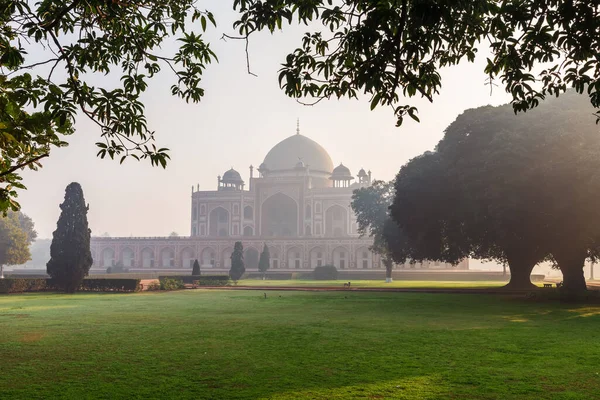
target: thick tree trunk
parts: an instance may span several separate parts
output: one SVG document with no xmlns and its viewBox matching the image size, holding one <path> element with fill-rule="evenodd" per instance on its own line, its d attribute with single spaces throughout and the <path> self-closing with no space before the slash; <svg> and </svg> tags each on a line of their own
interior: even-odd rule
<svg viewBox="0 0 600 400">
<path fill-rule="evenodd" d="M 553 255 L 563 275 L 563 288 L 569 291 L 583 291 L 587 290 L 587 287 L 584 275 L 584 268 L 585 260 L 587 257 L 587 251 L 560 251 L 553 253 Z"/>
<path fill-rule="evenodd" d="M 506 289 L 517 290 L 527 290 L 537 288 L 537 286 L 532 283 L 530 276 L 535 264 L 531 262 L 517 261 L 509 261 L 508 266 L 510 270 L 510 279 L 509 283 L 505 287 Z"/>
<path fill-rule="evenodd" d="M 386 269 L 386 283 L 390 283 L 394 280 L 392 278 L 393 261 L 387 258 L 384 258 L 383 263 Z"/>
</svg>

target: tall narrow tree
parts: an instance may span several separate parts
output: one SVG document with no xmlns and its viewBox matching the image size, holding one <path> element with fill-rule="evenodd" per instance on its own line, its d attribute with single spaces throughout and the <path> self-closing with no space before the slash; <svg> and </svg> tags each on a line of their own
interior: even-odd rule
<svg viewBox="0 0 600 400">
<path fill-rule="evenodd" d="M 245 268 L 243 252 L 243 246 L 241 242 L 237 241 L 234 246 L 234 249 L 231 256 L 231 267 L 229 273 L 230 278 L 236 283 L 242 277 L 245 272 Z"/>
<path fill-rule="evenodd" d="M 270 266 L 270 255 L 269 250 L 266 244 L 264 244 L 263 250 L 260 255 L 259 263 L 258 268 L 262 275 L 262 276 L 263 281 L 265 279 L 265 275 Z"/>
<path fill-rule="evenodd" d="M 73 182 L 67 186 L 64 201 L 60 206 L 61 214 L 57 223 L 57 228 L 54 232 L 50 251 L 51 257 L 47 264 L 47 272 L 64 291 L 68 293 L 75 292 L 88 272 L 93 262 L 90 249 L 90 238 L 91 232 L 88 226 L 87 215 L 88 207 L 85 202 L 83 192 L 79 183 Z"/>
<path fill-rule="evenodd" d="M 200 270 L 200 266 L 198 260 L 196 259 L 193 264 L 193 268 L 192 275 L 194 276 L 198 276 L 201 274 Z"/>
</svg>

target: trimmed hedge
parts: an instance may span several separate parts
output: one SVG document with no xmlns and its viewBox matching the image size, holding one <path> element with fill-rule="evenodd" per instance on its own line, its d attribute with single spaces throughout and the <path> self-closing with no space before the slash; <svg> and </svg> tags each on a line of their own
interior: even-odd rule
<svg viewBox="0 0 600 400">
<path fill-rule="evenodd" d="M 200 275 L 196 276 L 192 275 L 182 275 L 180 276 L 174 275 L 172 276 L 159 276 L 159 280 L 161 281 L 168 279 L 172 279 L 180 281 L 185 284 L 192 284 L 197 281 L 199 286 L 224 286 L 228 284 L 230 279 L 228 275 Z"/>
<path fill-rule="evenodd" d="M 113 279 L 109 278 L 107 279 L 84 279 L 78 290 L 81 291 L 106 292 L 136 292 L 141 290 L 140 279 Z"/>
<path fill-rule="evenodd" d="M 338 277 L 338 272 L 335 266 L 331 265 L 325 265 L 323 266 L 319 266 L 315 268 L 313 272 L 313 276 L 315 280 L 336 280 Z"/>
<path fill-rule="evenodd" d="M 92 292 L 136 292 L 141 290 L 140 279 L 84 279 L 77 291 Z M 54 291 L 60 290 L 58 286 L 52 279 L 11 279 L 10 278 L 0 280 L 0 293 L 20 293 L 27 292 Z"/>
<path fill-rule="evenodd" d="M 230 284 L 230 280 L 229 276 L 223 275 L 217 275 L 213 276 L 205 276 L 197 277 L 200 279 L 194 279 L 195 283 L 199 286 L 226 286 Z"/>
<path fill-rule="evenodd" d="M 0 279 L 0 293 L 4 294 L 7 293 L 14 293 L 33 292 L 40 291 L 44 290 L 47 286 L 47 279 L 42 279 L 8 278 Z"/>
</svg>

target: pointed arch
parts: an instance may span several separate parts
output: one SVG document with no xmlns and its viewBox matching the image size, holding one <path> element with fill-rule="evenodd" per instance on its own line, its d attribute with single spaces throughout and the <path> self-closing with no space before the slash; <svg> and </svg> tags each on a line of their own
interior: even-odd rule
<svg viewBox="0 0 600 400">
<path fill-rule="evenodd" d="M 362 246 L 357 249 L 356 252 L 357 268 L 360 269 L 371 269 L 372 267 L 372 262 L 373 258 L 372 253 L 366 246 Z"/>
<path fill-rule="evenodd" d="M 325 255 L 325 253 L 322 247 L 317 246 L 311 249 L 309 254 L 310 256 L 310 268 L 313 269 L 316 267 L 321 266 L 326 264 Z"/>
<path fill-rule="evenodd" d="M 256 248 L 252 247 L 250 247 L 245 249 L 244 254 L 244 259 L 245 267 L 248 269 L 256 269 L 258 268 L 259 258 L 259 252 Z"/>
<path fill-rule="evenodd" d="M 337 269 L 346 269 L 349 267 L 350 253 L 344 246 L 339 246 L 334 249 L 332 254 L 333 264 Z"/>
<path fill-rule="evenodd" d="M 296 201 L 289 196 L 279 192 L 269 197 L 263 202 L 261 210 L 261 232 L 263 236 L 272 236 L 277 237 L 294 236 L 298 235 L 298 205 Z"/>
<path fill-rule="evenodd" d="M 201 258 L 200 262 L 202 267 L 208 268 L 212 268 L 215 266 L 216 260 L 216 251 L 211 247 L 207 247 L 202 250 L 201 254 Z"/>
<path fill-rule="evenodd" d="M 336 237 L 345 236 L 348 231 L 348 213 L 347 209 L 337 204 L 331 206 L 325 210 L 325 236 L 331 236 Z"/>
<path fill-rule="evenodd" d="M 122 264 L 124 268 L 131 268 L 135 266 L 135 254 L 133 250 L 129 247 L 126 247 L 121 250 L 121 256 Z"/>
<path fill-rule="evenodd" d="M 173 248 L 171 247 L 166 247 L 161 250 L 160 255 L 160 266 L 163 268 L 171 268 L 175 267 L 175 252 Z"/>
<path fill-rule="evenodd" d="M 142 262 L 142 268 L 154 268 L 155 264 L 154 250 L 152 248 L 146 247 L 142 250 L 141 254 Z"/>
<path fill-rule="evenodd" d="M 193 264 L 196 258 L 195 251 L 190 247 L 184 247 L 180 252 L 180 263 L 181 263 L 180 267 L 183 268 L 193 268 Z"/>
<path fill-rule="evenodd" d="M 302 268 L 302 250 L 298 247 L 295 246 L 290 248 L 287 251 L 287 268 L 290 269 L 298 269 Z"/>
<path fill-rule="evenodd" d="M 102 257 L 102 267 L 106 268 L 114 266 L 116 261 L 115 256 L 115 250 L 109 247 L 107 247 L 103 249 L 101 253 Z"/>
<path fill-rule="evenodd" d="M 209 236 L 220 236 L 222 237 L 229 236 L 229 223 L 230 219 L 229 212 L 224 208 L 219 206 L 210 211 L 209 218 Z"/>
</svg>

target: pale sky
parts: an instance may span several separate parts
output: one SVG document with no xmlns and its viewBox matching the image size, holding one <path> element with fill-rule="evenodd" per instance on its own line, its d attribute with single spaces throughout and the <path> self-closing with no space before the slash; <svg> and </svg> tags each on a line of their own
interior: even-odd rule
<svg viewBox="0 0 600 400">
<path fill-rule="evenodd" d="M 81 183 L 89 208 L 88 219 L 93 236 L 107 232 L 112 236 L 165 236 L 173 231 L 189 236 L 191 186 L 199 183 L 201 190 L 216 190 L 217 175 L 234 166 L 247 182 L 250 165 L 258 166 L 276 143 L 295 133 L 296 119 L 300 119 L 301 133 L 318 142 L 329 152 L 336 166 L 342 161 L 355 175 L 360 167 L 372 170 L 374 178 L 388 180 L 393 178 L 401 166 L 411 158 L 433 148 L 443 135 L 443 130 L 465 109 L 491 104 L 496 105 L 508 102 L 509 98 L 502 88 L 495 88 L 493 95 L 485 84 L 485 55 L 481 54 L 475 63 L 466 63 L 443 71 L 441 93 L 432 104 L 417 97 L 406 101 L 418 106 L 421 123 L 407 121 L 398 129 L 391 108 L 380 108 L 370 111 L 368 98 L 350 101 L 326 100 L 313 107 L 302 106 L 279 90 L 277 72 L 286 55 L 300 45 L 299 38 L 308 28 L 293 26 L 275 34 L 261 33 L 251 37 L 250 48 L 251 69 L 258 77 L 247 75 L 243 41 L 219 41 L 222 33 L 235 34 L 230 24 L 235 17 L 230 2 L 205 2 L 216 16 L 218 27 L 210 29 L 206 35 L 220 62 L 209 66 L 204 77 L 205 97 L 199 104 L 190 104 L 171 96 L 169 89 L 175 78 L 167 71 L 151 81 L 145 100 L 149 126 L 156 131 L 157 146 L 170 148 L 171 161 L 166 169 L 151 167 L 149 163 L 130 160 L 121 165 L 116 161 L 95 158 L 100 130 L 81 116 L 76 125 L 77 133 L 67 139 L 70 147 L 54 150 L 38 172 L 23 172 L 24 182 L 28 189 L 19 195 L 22 210 L 33 218 L 40 238 L 50 238 L 57 221 L 66 185 L 74 181 Z M 96 84 L 107 78 L 95 77 Z"/>
</svg>

